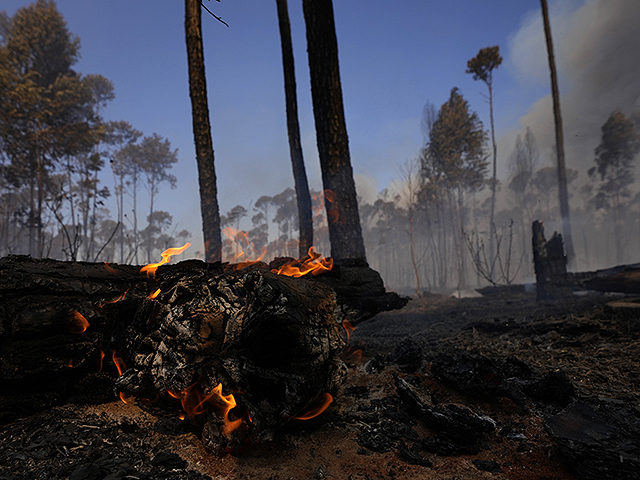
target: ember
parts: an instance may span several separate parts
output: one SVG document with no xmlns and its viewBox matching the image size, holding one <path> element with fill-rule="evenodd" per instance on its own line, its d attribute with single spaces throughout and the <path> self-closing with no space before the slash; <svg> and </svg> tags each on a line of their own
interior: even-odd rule
<svg viewBox="0 0 640 480">
<path fill-rule="evenodd" d="M 83 315 L 77 311 L 73 311 L 70 319 L 68 328 L 69 332 L 75 334 L 79 334 L 85 332 L 88 327 L 90 326 L 89 323 Z"/>
</svg>

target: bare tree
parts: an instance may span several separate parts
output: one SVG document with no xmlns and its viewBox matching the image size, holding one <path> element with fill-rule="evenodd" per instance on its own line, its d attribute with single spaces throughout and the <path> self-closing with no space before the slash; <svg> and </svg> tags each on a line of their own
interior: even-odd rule
<svg viewBox="0 0 640 480">
<path fill-rule="evenodd" d="M 295 71 L 291 33 L 287 4 L 287 0 L 276 0 L 282 49 L 288 135 L 298 209 L 299 231 L 299 257 L 303 258 L 308 255 L 309 248 L 313 245 L 313 232 L 312 203 L 306 173 L 300 137 L 297 105 Z"/>
<path fill-rule="evenodd" d="M 337 38 L 336 38 L 332 0 L 303 0 L 303 9 L 305 20 L 313 106 L 319 155 L 324 189 L 332 257 L 338 261 L 346 259 L 366 259 L 365 251 L 359 216 L 357 198 L 350 157 L 339 69 Z"/>
<path fill-rule="evenodd" d="M 575 255 L 571 229 L 567 182 L 564 149 L 562 118 L 561 112 L 556 68 L 555 64 L 554 51 L 549 20 L 548 6 L 546 0 L 541 0 L 541 4 L 544 28 L 547 47 L 551 81 L 556 139 L 559 201 L 562 220 L 564 239 L 564 243 L 566 251 L 568 267 L 575 268 Z"/>
<path fill-rule="evenodd" d="M 217 197 L 217 185 L 207 95 L 203 48 L 201 20 L 201 5 L 199 0 L 185 0 L 185 25 L 189 78 L 189 87 L 192 109 L 193 130 L 198 170 L 201 210 L 205 248 L 205 260 L 210 261 L 221 261 L 222 245 L 219 208 Z"/>
</svg>

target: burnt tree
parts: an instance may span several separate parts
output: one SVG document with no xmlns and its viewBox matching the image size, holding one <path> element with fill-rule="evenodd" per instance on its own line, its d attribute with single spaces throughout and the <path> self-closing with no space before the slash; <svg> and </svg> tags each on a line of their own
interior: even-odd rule
<svg viewBox="0 0 640 480">
<path fill-rule="evenodd" d="M 331 246 L 331 256 L 338 262 L 347 259 L 366 259 L 359 216 L 356 191 L 350 157 L 339 69 L 338 50 L 333 11 L 332 0 L 303 0 L 303 9 L 305 20 L 312 96 L 317 142 L 325 194 L 325 201 Z"/>
<path fill-rule="evenodd" d="M 289 17 L 287 4 L 287 0 L 276 0 L 282 51 L 286 108 L 287 128 L 298 210 L 299 228 L 299 257 L 304 258 L 308 255 L 308 251 L 313 245 L 313 231 L 312 202 L 307 179 L 301 143 L 296 92 L 295 69 Z"/>
<path fill-rule="evenodd" d="M 201 8 L 199 0 L 185 0 L 185 25 L 189 78 L 189 88 L 192 110 L 193 131 L 198 169 L 201 211 L 205 249 L 205 257 L 207 261 L 221 261 L 222 247 L 219 208 L 217 198 L 217 189 L 213 145 L 211 133 L 207 95 L 203 48 L 201 20 Z"/>
</svg>

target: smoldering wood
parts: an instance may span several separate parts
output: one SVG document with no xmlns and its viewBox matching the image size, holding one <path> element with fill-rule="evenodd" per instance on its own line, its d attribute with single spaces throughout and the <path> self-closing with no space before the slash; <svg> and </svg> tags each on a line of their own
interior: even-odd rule
<svg viewBox="0 0 640 480">
<path fill-rule="evenodd" d="M 559 285 L 564 283 L 566 275 L 566 270 L 567 260 L 564 251 L 562 236 L 555 231 L 553 235 L 548 241 L 545 239 L 543 223 L 536 220 L 533 222 L 532 229 L 533 232 L 532 241 L 534 268 L 536 277 L 536 291 L 538 300 L 557 298 L 562 296 L 563 292 Z"/>
<path fill-rule="evenodd" d="M 0 259 L 0 379 L 3 385 L 0 396 L 0 415 L 7 420 L 58 404 L 74 401 L 104 402 L 113 397 L 113 383 L 118 374 L 112 355 L 128 358 L 123 334 L 135 318 L 157 304 L 145 298 L 159 287 L 158 281 L 141 274 L 139 266 L 45 260 L 37 260 L 27 256 L 10 256 Z M 347 319 L 355 324 L 381 311 L 403 306 L 408 300 L 386 291 L 379 275 L 364 263 L 336 265 L 333 271 L 310 278 L 310 289 L 325 292 L 337 291 L 332 306 L 337 323 Z M 243 266 L 190 260 L 178 263 L 160 266 L 157 277 L 174 282 L 190 276 L 201 279 L 230 275 Z M 266 272 L 291 259 L 279 259 L 268 265 L 261 263 L 244 267 L 244 272 L 256 270 Z M 83 333 L 71 333 L 78 328 L 75 318 L 76 312 L 86 319 L 90 327 Z M 294 278 L 289 284 L 307 283 Z"/>
<path fill-rule="evenodd" d="M 210 276 L 202 269 L 188 276 L 176 275 L 167 270 L 158 273 L 159 287 L 162 292 L 156 299 L 145 299 L 134 320 L 125 333 L 124 348 L 129 369 L 116 382 L 116 389 L 131 395 L 148 398 L 168 396 L 168 392 L 183 392 L 197 384 L 205 396 L 220 383 L 225 394 L 233 393 L 238 405 L 237 420 L 246 416 L 239 433 L 224 434 L 216 414 L 209 415 L 205 423 L 203 439 L 209 448 L 218 452 L 241 445 L 246 438 L 260 442 L 271 438 L 275 430 L 305 412 L 326 392 L 335 395 L 346 374 L 346 367 L 339 357 L 345 346 L 342 327 L 335 320 L 335 295 L 331 289 L 307 280 L 276 275 L 270 272 L 257 269 Z"/>
</svg>

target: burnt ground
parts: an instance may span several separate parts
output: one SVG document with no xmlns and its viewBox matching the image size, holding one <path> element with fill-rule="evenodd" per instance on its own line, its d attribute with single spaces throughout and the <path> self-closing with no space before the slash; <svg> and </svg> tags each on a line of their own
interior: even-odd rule
<svg viewBox="0 0 640 480">
<path fill-rule="evenodd" d="M 505 298 L 493 297 L 457 299 L 433 295 L 411 301 L 403 310 L 383 313 L 357 326 L 346 357 L 350 373 L 341 393 L 325 413 L 314 419 L 289 423 L 266 445 L 248 445 L 243 451 L 219 458 L 205 451 L 191 422 L 155 416 L 134 405 L 126 405 L 119 400 L 95 405 L 64 405 L 0 426 L 0 480 L 11 479 L 283 479 L 526 479 L 637 478 L 640 426 L 640 315 L 637 308 L 610 305 L 620 298 L 600 295 L 572 296 L 562 301 L 540 303 L 530 294 Z"/>
</svg>

